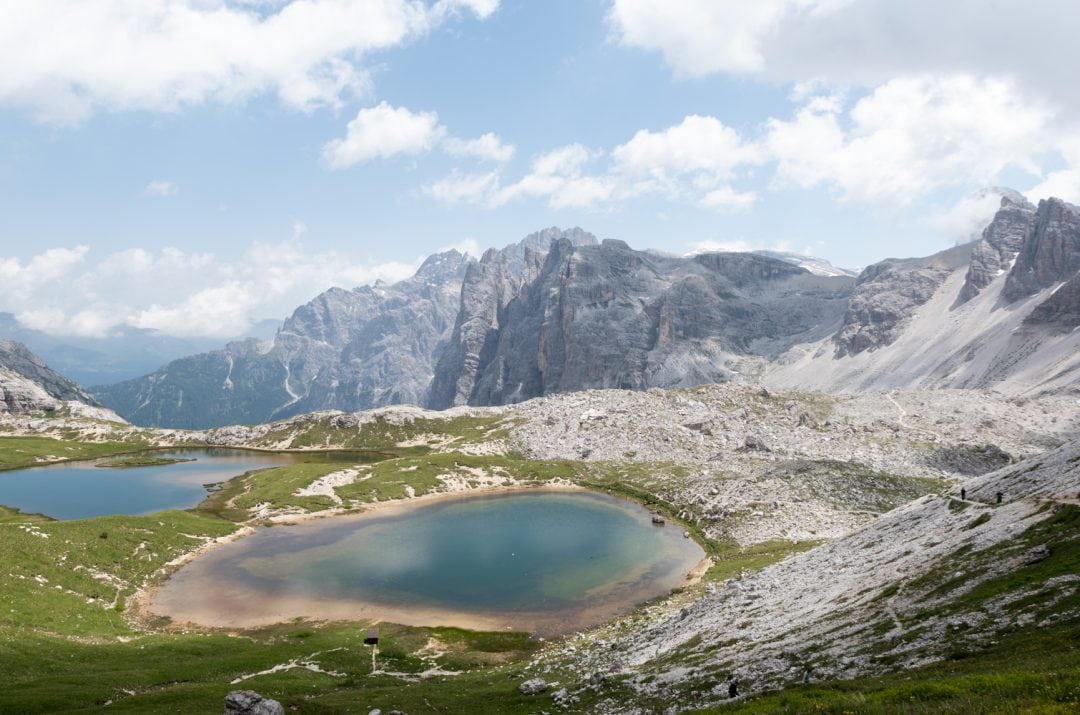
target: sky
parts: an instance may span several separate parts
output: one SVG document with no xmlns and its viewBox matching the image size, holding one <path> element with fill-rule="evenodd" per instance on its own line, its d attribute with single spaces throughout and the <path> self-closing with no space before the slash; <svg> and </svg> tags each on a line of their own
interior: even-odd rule
<svg viewBox="0 0 1080 715">
<path fill-rule="evenodd" d="M 281 318 L 325 289 L 407 277 L 429 253 L 454 247 L 477 255 L 548 226 L 574 226 L 642 248 L 673 252 L 769 249 L 811 254 L 854 269 L 890 257 L 927 255 L 978 235 L 1000 200 L 985 187 L 1010 186 L 1034 201 L 1054 195 L 1080 204 L 1080 42 L 1080 2 L 1063 0 L 588 0 L 0 0 L 0 310 L 14 313 L 23 324 L 58 335 L 105 336 L 127 325 L 180 336 L 236 337 L 262 318 Z"/>
</svg>

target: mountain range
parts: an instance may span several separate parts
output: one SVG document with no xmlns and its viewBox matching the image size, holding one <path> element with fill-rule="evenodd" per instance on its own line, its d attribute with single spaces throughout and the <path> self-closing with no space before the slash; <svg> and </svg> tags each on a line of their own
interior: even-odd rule
<svg viewBox="0 0 1080 715">
<path fill-rule="evenodd" d="M 81 385 L 96 385 L 109 384 L 140 377 L 173 360 L 218 348 L 222 342 L 219 338 L 170 336 L 154 330 L 122 325 L 103 336 L 55 336 L 43 331 L 26 326 L 12 313 L 0 312 L 0 336 L 23 344 L 61 374 Z M 280 324 L 280 320 L 263 320 L 252 326 L 247 336 L 265 339 L 272 337 Z"/>
<path fill-rule="evenodd" d="M 478 259 L 453 251 L 432 255 L 410 279 L 349 289 L 332 288 L 296 310 L 269 340 L 250 339 L 173 361 L 143 377 L 91 389 L 96 399 L 135 424 L 190 428 L 259 423 L 323 409 L 357 410 L 404 403 L 436 408 L 506 404 L 548 394 L 594 388 L 648 389 L 741 380 L 772 386 L 839 392 L 901 388 L 990 388 L 1016 396 L 1077 387 L 1080 366 L 1080 209 L 1055 198 L 1032 204 L 1017 193 L 1005 191 L 998 211 L 977 240 L 923 258 L 889 259 L 867 267 L 854 277 L 823 262 L 787 254 L 719 252 L 682 256 L 635 250 L 620 240 L 600 240 L 580 229 L 546 229 Z"/>
</svg>

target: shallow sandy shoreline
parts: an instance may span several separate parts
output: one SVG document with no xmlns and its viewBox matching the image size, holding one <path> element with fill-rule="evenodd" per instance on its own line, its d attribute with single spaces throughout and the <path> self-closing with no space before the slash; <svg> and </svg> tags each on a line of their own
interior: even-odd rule
<svg viewBox="0 0 1080 715">
<path fill-rule="evenodd" d="M 554 615 L 537 612 L 492 612 L 485 614 L 467 613 L 447 609 L 332 600 L 319 601 L 316 609 L 310 599 L 285 599 L 271 612 L 237 614 L 215 617 L 202 612 L 197 621 L 172 620 L 167 630 L 244 630 L 300 620 L 311 622 L 386 622 L 418 626 L 440 625 L 476 630 L 528 630 L 537 636 L 558 636 L 611 620 L 627 613 L 626 604 L 601 604 L 581 610 L 577 618 L 568 621 L 565 614 Z M 634 500 L 565 482 L 554 484 L 516 484 L 434 493 L 408 498 L 369 503 L 357 509 L 338 508 L 303 514 L 285 514 L 246 522 L 236 532 L 202 544 L 169 562 L 153 576 L 154 583 L 139 589 L 129 600 L 129 616 L 136 625 L 143 628 L 151 627 L 151 621 L 169 614 L 154 611 L 155 596 L 170 575 L 198 557 L 255 533 L 257 524 L 268 522 L 281 525 L 298 524 L 342 516 L 398 516 L 419 507 L 437 503 L 526 492 L 537 493 L 597 493 L 641 506 Z M 713 562 L 705 555 L 684 577 L 677 587 L 687 587 L 698 583 Z M 666 597 L 670 594 L 642 593 L 637 605 Z M 304 615 L 313 612 L 320 613 L 318 619 Z"/>
</svg>

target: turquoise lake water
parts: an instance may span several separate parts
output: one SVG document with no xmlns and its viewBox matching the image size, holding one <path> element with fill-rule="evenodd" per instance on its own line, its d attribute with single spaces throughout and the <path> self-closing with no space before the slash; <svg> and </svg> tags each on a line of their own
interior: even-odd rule
<svg viewBox="0 0 1080 715">
<path fill-rule="evenodd" d="M 180 620 L 211 625 L 254 625 L 295 618 L 332 619 L 367 618 L 428 625 L 470 623 L 469 614 L 482 618 L 480 625 L 560 632 L 608 619 L 647 599 L 668 593 L 705 554 L 676 527 L 654 527 L 649 513 L 636 504 L 602 494 L 538 492 L 434 502 L 393 513 L 341 517 L 268 528 L 207 553 L 176 573 L 156 594 L 152 611 Z"/>
<path fill-rule="evenodd" d="M 164 458 L 191 459 L 196 461 L 146 467 L 112 468 L 96 467 L 96 463 L 126 458 L 120 457 L 66 463 L 9 471 L 0 471 L 0 504 L 17 508 L 27 513 L 42 513 L 57 519 L 75 519 L 116 514 L 146 514 L 169 509 L 192 508 L 206 498 L 208 491 L 205 485 L 223 482 L 252 470 L 304 461 L 363 461 L 363 457 L 353 453 L 276 453 L 214 448 L 210 449 L 187 449 L 141 453 L 150 456 Z"/>
</svg>

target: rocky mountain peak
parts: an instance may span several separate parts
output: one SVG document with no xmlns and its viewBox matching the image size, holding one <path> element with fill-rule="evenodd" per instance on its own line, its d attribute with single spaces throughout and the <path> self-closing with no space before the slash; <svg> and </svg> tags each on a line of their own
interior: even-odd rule
<svg viewBox="0 0 1080 715">
<path fill-rule="evenodd" d="M 1080 209 L 1060 199 L 1050 198 L 1039 202 L 1029 229 L 1029 233 L 1018 251 L 1015 264 L 1007 279 L 1002 295 L 1008 301 L 1015 301 L 1034 294 L 1057 283 L 1069 280 L 1080 271 Z"/>
<path fill-rule="evenodd" d="M 471 259 L 465 254 L 455 249 L 433 254 L 424 261 L 414 275 L 413 280 L 436 281 L 441 282 L 461 277 L 465 266 Z"/>
<path fill-rule="evenodd" d="M 522 248 L 528 248 L 545 254 L 550 248 L 551 244 L 560 239 L 568 240 L 573 245 L 592 245 L 597 243 L 596 236 L 578 227 L 574 227 L 567 229 L 562 229 L 556 226 L 552 226 L 528 235 L 516 244 Z"/>
<path fill-rule="evenodd" d="M 1018 193 L 1012 192 L 1002 196 L 999 209 L 990 224 L 984 229 L 982 236 L 973 249 L 969 268 L 958 299 L 958 304 L 969 301 L 998 276 L 1009 270 L 1028 235 L 1036 211 L 1035 206 Z"/>
</svg>

